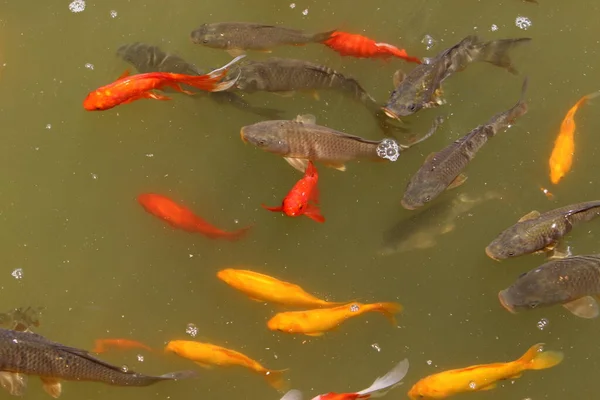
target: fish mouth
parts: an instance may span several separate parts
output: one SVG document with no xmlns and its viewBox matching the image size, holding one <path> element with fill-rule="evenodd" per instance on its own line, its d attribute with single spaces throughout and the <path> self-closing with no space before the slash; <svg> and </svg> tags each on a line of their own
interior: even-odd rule
<svg viewBox="0 0 600 400">
<path fill-rule="evenodd" d="M 403 198 L 400 203 L 401 203 L 402 207 L 408 210 L 414 210 L 418 208 L 418 206 L 415 206 L 406 202 Z"/>
<path fill-rule="evenodd" d="M 386 107 L 382 107 L 382 109 L 386 115 L 390 118 L 395 119 L 399 121 L 401 121 L 400 117 L 394 112 L 388 108 Z"/>
<path fill-rule="evenodd" d="M 502 306 L 508 311 L 513 314 L 516 314 L 516 312 L 513 307 L 512 307 L 509 305 L 504 297 L 505 290 L 503 290 L 498 293 L 498 298 Z"/>
<path fill-rule="evenodd" d="M 247 144 L 248 142 L 248 141 L 245 136 L 244 131 L 244 127 L 242 127 L 240 131 L 240 136 L 242 141 Z"/>
<path fill-rule="evenodd" d="M 494 256 L 490 248 L 488 247 L 486 247 L 485 252 L 488 257 L 496 261 L 500 262 L 501 260 L 501 259 Z"/>
</svg>

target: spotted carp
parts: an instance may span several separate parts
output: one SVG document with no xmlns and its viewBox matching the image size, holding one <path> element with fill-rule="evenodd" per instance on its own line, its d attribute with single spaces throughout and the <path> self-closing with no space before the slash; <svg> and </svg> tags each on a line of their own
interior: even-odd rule
<svg viewBox="0 0 600 400">
<path fill-rule="evenodd" d="M 423 206 L 439 196 L 444 191 L 461 185 L 467 178 L 462 172 L 485 144 L 499 132 L 510 127 L 516 119 L 527 112 L 527 105 L 524 97 L 527 87 L 527 79 L 525 79 L 522 88 L 520 100 L 511 109 L 495 115 L 486 123 L 477 127 L 463 137 L 457 140 L 439 152 L 430 154 L 420 168 L 409 181 L 401 203 L 404 208 L 413 210 Z"/>
<path fill-rule="evenodd" d="M 159 376 L 150 376 L 124 370 L 120 367 L 112 365 L 94 357 L 84 350 L 66 346 L 56 342 L 51 341 L 40 335 L 28 332 L 22 332 L 0 328 L 0 368 L 1 374 L 0 383 L 13 394 L 21 394 L 27 385 L 23 375 L 35 375 L 40 377 L 45 391 L 55 398 L 60 396 L 62 389 L 61 380 L 98 382 L 118 386 L 147 386 L 161 381 L 185 379 L 195 376 L 194 371 L 186 371 L 171 373 Z"/>
<path fill-rule="evenodd" d="M 328 39 L 334 31 L 323 32 L 314 34 L 300 30 L 284 27 L 257 23 L 241 22 L 224 22 L 220 23 L 207 23 L 200 25 L 196 30 L 192 31 L 190 36 L 193 43 L 212 48 L 226 50 L 232 54 L 240 54 L 245 50 L 251 50 L 268 51 L 274 47 L 284 45 L 294 45 L 299 46 L 311 43 L 319 43 Z"/>
<path fill-rule="evenodd" d="M 486 248 L 486 253 L 491 259 L 500 260 L 532 253 L 541 253 L 553 250 L 561 239 L 572 230 L 574 224 L 589 221 L 600 214 L 600 200 L 574 204 L 562 207 L 543 213 L 534 210 L 524 216 L 514 225 L 501 232 Z"/>
<path fill-rule="evenodd" d="M 505 39 L 483 42 L 476 36 L 470 35 L 452 47 L 441 52 L 427 63 L 420 64 L 406 76 L 400 73 L 394 74 L 394 81 L 395 89 L 382 109 L 388 117 L 396 119 L 413 114 L 424 108 L 430 108 L 439 106 L 444 102 L 441 96 L 441 86 L 444 80 L 453 74 L 466 68 L 470 63 L 478 61 L 487 62 L 506 69 L 513 74 L 518 74 L 508 55 L 509 50 L 520 44 L 530 41 L 530 38 Z"/>
<path fill-rule="evenodd" d="M 499 292 L 499 299 L 504 308 L 514 313 L 520 310 L 528 310 L 540 307 L 547 307 L 555 305 L 562 305 L 573 314 L 582 318 L 596 318 L 600 313 L 597 299 L 600 294 L 600 254 L 573 256 L 547 262 L 536 268 L 523 274 L 509 287 Z"/>
</svg>

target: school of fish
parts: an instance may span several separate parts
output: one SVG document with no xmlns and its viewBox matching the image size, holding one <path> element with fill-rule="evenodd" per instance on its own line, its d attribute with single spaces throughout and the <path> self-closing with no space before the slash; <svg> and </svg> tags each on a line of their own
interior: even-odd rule
<svg viewBox="0 0 600 400">
<path fill-rule="evenodd" d="M 107 111 L 144 99 L 166 101 L 174 99 L 162 93 L 169 91 L 177 96 L 206 97 L 225 107 L 231 106 L 262 119 L 239 127 L 239 139 L 248 151 L 261 150 L 286 161 L 280 164 L 290 178 L 288 188 L 277 189 L 272 203 L 267 193 L 257 204 L 273 213 L 272 223 L 284 220 L 291 225 L 326 223 L 321 207 L 323 185 L 318 173 L 328 177 L 373 162 L 388 168 L 413 146 L 426 147 L 425 141 L 440 130 L 445 119 L 436 114 L 427 133 L 405 144 L 387 134 L 422 110 L 445 106 L 442 83 L 474 63 L 498 66 L 515 95 L 512 105 L 503 104 L 499 111 L 462 136 L 420 158 L 421 165 L 405 169 L 408 182 L 396 205 L 411 215 L 385 231 L 379 255 L 430 249 L 444 236 L 461 229 L 460 218 L 482 202 L 503 200 L 498 191 L 467 195 L 453 190 L 465 184 L 477 154 L 484 154 L 527 114 L 529 77 L 515 78 L 519 73 L 510 55 L 535 43 L 528 37 L 489 40 L 470 34 L 427 60 L 409 54 L 408 50 L 360 34 L 334 29 L 310 32 L 295 28 L 254 22 L 206 22 L 191 30 L 189 37 L 197 49 L 226 52 L 234 59 L 208 73 L 179 56 L 140 41 L 119 46 L 116 54 L 138 71 L 134 75 L 127 70 L 119 78 L 89 91 L 83 102 L 84 111 Z M 27 307 L 0 314 L 0 386 L 13 396 L 23 396 L 29 375 L 40 378 L 43 390 L 55 399 L 62 395 L 64 381 L 98 382 L 113 386 L 136 387 L 196 378 L 215 368 L 235 367 L 263 378 L 264 382 L 282 394 L 281 400 L 303 400 L 304 393 L 291 387 L 286 368 L 275 368 L 276 360 L 263 363 L 235 349 L 241 347 L 222 340 L 200 341 L 166 337 L 163 345 L 147 345 L 147 338 L 99 337 L 89 350 L 63 345 L 31 331 L 40 327 L 41 308 Z M 532 210 L 497 234 L 479 254 L 503 265 L 513 258 L 534 254 L 547 256 L 543 263 L 517 277 L 509 287 L 498 288 L 496 312 L 515 313 L 560 305 L 571 315 L 588 320 L 600 316 L 600 254 L 574 255 L 562 245 L 575 226 L 592 226 L 600 211 L 600 200 L 584 199 L 580 202 L 543 211 Z M 353 321 L 362 319 L 396 326 L 405 306 L 394 299 L 370 299 L 368 294 L 350 288 L 334 301 L 310 286 L 298 271 L 282 271 L 276 278 L 259 266 L 236 265 L 218 270 L 214 281 L 224 283 L 232 302 L 245 298 L 268 307 L 261 325 L 279 337 L 295 337 L 318 341 L 341 330 L 352 336 Z M 510 361 L 463 366 L 441 361 L 437 372 L 414 380 L 406 395 L 410 399 L 442 399 L 459 394 L 495 390 L 503 381 L 519 379 L 525 371 L 540 371 L 555 367 L 565 359 L 562 351 L 546 350 L 542 342 L 513 350 L 523 355 Z M 378 123 L 385 137 L 371 138 L 318 124 L 316 115 L 297 114 L 289 120 L 282 117 L 283 111 L 251 104 L 249 94 L 261 92 L 290 96 L 297 92 L 309 93 L 317 100 L 323 90 L 332 90 L 361 104 Z M 196 212 L 214 213 L 202 207 L 202 199 L 180 199 L 180 194 L 138 193 L 139 208 L 157 220 L 148 219 L 147 229 L 157 231 L 168 224 L 168 234 L 197 234 L 209 239 L 233 242 L 246 239 L 254 225 L 227 230 L 212 224 L 220 216 L 212 214 L 210 223 Z M 273 57 L 254 59 L 254 52 L 269 53 L 283 46 L 310 46 L 320 45 L 344 57 L 401 62 L 412 69 L 406 73 L 400 68 L 391 78 L 394 87 L 387 100 L 379 103 L 357 79 L 327 66 L 300 59 Z M 555 142 L 548 158 L 549 182 L 555 186 L 577 174 L 574 164 L 576 134 L 575 113 L 585 104 L 600 95 L 600 91 L 582 96 L 569 108 L 556 137 L 547 136 Z M 191 369 L 159 375 L 146 375 L 102 361 L 97 354 L 131 350 L 186 360 Z M 348 393 L 329 392 L 315 395 L 312 400 L 350 400 L 380 397 L 402 385 L 409 372 L 409 361 L 400 356 L 402 349 L 398 346 L 398 361 L 365 389 Z M 523 134 L 515 131 L 512 140 L 518 142 Z"/>
</svg>

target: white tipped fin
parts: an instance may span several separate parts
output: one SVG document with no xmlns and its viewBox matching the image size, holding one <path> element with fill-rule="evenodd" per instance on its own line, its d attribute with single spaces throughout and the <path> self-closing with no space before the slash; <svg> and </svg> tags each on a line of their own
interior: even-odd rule
<svg viewBox="0 0 600 400">
<path fill-rule="evenodd" d="M 286 393 L 284 395 L 280 400 L 303 400 L 303 395 L 301 391 L 295 389 L 291 389 L 293 390 L 290 390 Z"/>
<path fill-rule="evenodd" d="M 596 318 L 600 313 L 598 303 L 592 296 L 586 296 L 562 305 L 568 310 L 577 317 L 589 319 Z"/>
<path fill-rule="evenodd" d="M 0 373 L 0 386 L 6 390 L 10 395 L 17 396 L 21 396 L 23 395 L 27 385 L 26 377 L 21 374 L 2 371 Z"/>
<path fill-rule="evenodd" d="M 295 119 L 295 121 L 308 124 L 316 124 L 316 118 L 314 115 L 310 114 L 305 114 L 303 115 L 298 115 Z"/>
<path fill-rule="evenodd" d="M 356 393 L 359 395 L 364 395 L 368 394 L 372 397 L 380 397 L 385 395 L 391 389 L 402 384 L 401 380 L 404 378 L 408 371 L 409 367 L 409 363 L 407 359 L 405 359 L 400 362 L 390 371 L 382 377 L 378 377 L 369 388 L 368 388 Z"/>
<path fill-rule="evenodd" d="M 245 57 L 247 57 L 244 55 L 239 55 L 227 64 L 223 66 L 208 73 L 209 76 L 213 77 L 217 76 L 221 74 L 221 72 L 228 70 L 231 66 L 239 61 Z"/>
<path fill-rule="evenodd" d="M 307 167 L 308 167 L 309 160 L 296 158 L 284 157 L 284 160 L 294 168 L 299 171 L 303 173 L 305 172 Z"/>
</svg>

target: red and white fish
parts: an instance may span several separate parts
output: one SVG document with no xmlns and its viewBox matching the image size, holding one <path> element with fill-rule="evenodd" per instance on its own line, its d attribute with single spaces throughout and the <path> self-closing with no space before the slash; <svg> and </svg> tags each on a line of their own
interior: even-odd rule
<svg viewBox="0 0 600 400">
<path fill-rule="evenodd" d="M 343 56 L 350 56 L 360 58 L 379 58 L 388 59 L 392 57 L 401 58 L 409 62 L 421 64 L 421 60 L 417 57 L 409 56 L 405 49 L 400 49 L 388 43 L 379 43 L 369 38 L 362 35 L 349 33 L 340 31 L 334 31 L 331 36 L 322 43 L 334 50 Z"/>
</svg>

